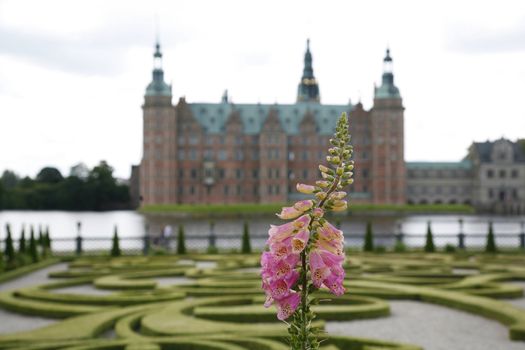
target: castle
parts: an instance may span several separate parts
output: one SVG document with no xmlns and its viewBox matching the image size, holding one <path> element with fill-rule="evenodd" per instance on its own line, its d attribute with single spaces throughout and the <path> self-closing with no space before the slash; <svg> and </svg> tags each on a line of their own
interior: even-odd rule
<svg viewBox="0 0 525 350">
<path fill-rule="evenodd" d="M 174 106 L 171 86 L 165 82 L 160 44 L 155 45 L 152 80 L 146 88 L 143 107 L 143 156 L 140 166 L 132 168 L 132 193 L 137 205 L 172 204 L 282 203 L 301 198 L 294 189 L 297 182 L 312 183 L 320 177 L 316 166 L 323 162 L 338 118 L 344 111 L 349 115 L 355 164 L 355 183 L 349 188 L 353 203 L 387 204 L 462 203 L 490 209 L 497 205 L 510 206 L 513 211 L 525 211 L 525 150 L 519 141 L 500 140 L 486 145 L 474 143 L 464 161 L 456 162 L 404 162 L 404 106 L 399 90 L 395 85 L 390 50 L 386 49 L 381 84 L 375 88 L 372 108 L 366 111 L 360 102 L 356 104 L 328 105 L 321 103 L 320 86 L 314 75 L 312 54 L 307 40 L 303 72 L 298 86 L 296 103 L 292 104 L 233 104 L 226 92 L 219 103 L 189 103 L 182 96 Z M 487 183 L 488 174 L 484 164 L 492 161 L 503 164 L 513 185 Z M 492 170 L 493 178 L 504 172 Z M 501 162 L 502 152 L 506 154 Z"/>
</svg>

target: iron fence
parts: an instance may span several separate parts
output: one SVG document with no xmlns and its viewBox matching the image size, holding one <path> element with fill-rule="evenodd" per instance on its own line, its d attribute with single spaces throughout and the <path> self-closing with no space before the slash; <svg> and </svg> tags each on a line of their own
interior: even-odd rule
<svg viewBox="0 0 525 350">
<path fill-rule="evenodd" d="M 113 243 L 112 237 L 79 237 L 57 238 L 51 240 L 51 249 L 55 255 L 68 255 L 75 254 L 92 255 L 109 254 Z M 172 253 L 177 251 L 177 236 L 165 237 L 146 235 L 142 237 L 121 237 L 118 242 L 122 253 L 131 255 Z M 185 237 L 185 247 L 190 252 L 205 252 L 211 249 L 223 252 L 235 252 L 241 250 L 242 242 L 242 235 L 220 234 L 194 235 Z M 485 247 L 487 239 L 487 233 L 478 233 L 440 234 L 432 234 L 435 246 L 440 250 L 448 245 L 458 249 L 479 250 Z M 401 243 L 407 248 L 416 249 L 424 247 L 426 240 L 426 234 L 382 234 L 373 234 L 374 246 L 386 249 L 391 249 Z M 504 233 L 500 232 L 495 234 L 495 240 L 498 248 L 512 250 L 520 249 L 525 250 L 525 233 Z M 361 249 L 364 244 L 365 234 L 345 234 L 345 247 L 352 249 Z M 266 245 L 267 234 L 251 234 L 250 239 L 251 247 L 255 250 L 264 250 Z M 0 241 L 0 248 L 3 252 L 5 245 L 5 241 Z M 14 241 L 14 247 L 18 250 L 18 242 Z"/>
</svg>

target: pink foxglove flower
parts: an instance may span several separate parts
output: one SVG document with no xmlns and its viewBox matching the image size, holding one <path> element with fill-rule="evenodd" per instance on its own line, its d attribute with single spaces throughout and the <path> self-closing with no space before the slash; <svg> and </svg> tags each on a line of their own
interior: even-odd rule
<svg viewBox="0 0 525 350">
<path fill-rule="evenodd" d="M 343 232 L 328 222 L 325 217 L 326 211 L 346 211 L 348 204 L 345 198 L 348 194 L 343 191 L 344 187 L 352 183 L 353 166 L 352 155 L 352 148 L 349 144 L 348 124 L 347 117 L 343 114 L 337 124 L 335 136 L 330 142 L 331 146 L 328 151 L 327 164 L 318 165 L 322 179 L 315 182 L 315 185 L 299 183 L 296 187 L 299 193 L 312 195 L 311 199 L 302 200 L 289 207 L 285 207 L 276 215 L 282 220 L 294 220 L 278 226 L 271 225 L 267 242 L 269 250 L 261 255 L 261 267 L 262 287 L 266 294 L 265 308 L 275 303 L 277 307 L 277 318 L 284 321 L 294 315 L 293 321 L 289 328 L 292 349 L 318 349 L 319 343 L 312 335 L 313 330 L 311 325 L 314 317 L 310 309 L 310 293 L 318 289 L 324 289 L 337 296 L 344 294 L 345 290 L 344 284 L 345 272 L 343 266 L 345 258 Z"/>
</svg>

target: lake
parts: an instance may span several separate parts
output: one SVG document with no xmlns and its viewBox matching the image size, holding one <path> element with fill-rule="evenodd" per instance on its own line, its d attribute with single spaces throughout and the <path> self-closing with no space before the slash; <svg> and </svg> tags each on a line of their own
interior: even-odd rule
<svg viewBox="0 0 525 350">
<path fill-rule="evenodd" d="M 5 224 L 10 223 L 14 239 L 19 237 L 23 224 L 27 232 L 30 225 L 34 226 L 37 233 L 39 225 L 49 228 L 51 236 L 54 240 L 72 238 L 77 235 L 77 222 L 81 222 L 81 235 L 85 238 L 106 240 L 111 237 L 115 226 L 117 226 L 120 237 L 135 238 L 135 246 L 144 235 L 147 225 L 151 236 L 158 236 L 166 225 L 172 226 L 175 234 L 177 225 L 184 224 L 186 237 L 199 237 L 204 245 L 210 233 L 209 221 L 202 219 L 180 219 L 167 216 L 153 216 L 131 211 L 89 212 L 45 211 L 0 211 L 0 240 L 5 239 Z M 500 244 L 516 247 L 519 243 L 518 234 L 522 232 L 525 216 L 517 217 L 478 215 L 408 215 L 404 216 L 368 217 L 340 217 L 341 228 L 345 233 L 347 246 L 360 246 L 367 221 L 371 221 L 377 244 L 389 246 L 394 242 L 394 234 L 401 230 L 405 235 L 405 242 L 410 246 L 423 246 L 427 224 L 430 220 L 437 245 L 442 246 L 447 243 L 456 244 L 460 227 L 459 220 L 463 219 L 463 231 L 466 235 L 466 245 L 483 245 L 490 221 L 494 222 L 494 230 Z M 244 220 L 227 218 L 221 219 L 214 218 L 214 231 L 217 236 L 240 236 Z M 276 225 L 283 222 L 273 216 L 258 216 L 249 219 L 251 235 L 265 237 L 270 224 Z M 259 239 L 254 245 L 264 245 L 264 239 Z"/>
</svg>

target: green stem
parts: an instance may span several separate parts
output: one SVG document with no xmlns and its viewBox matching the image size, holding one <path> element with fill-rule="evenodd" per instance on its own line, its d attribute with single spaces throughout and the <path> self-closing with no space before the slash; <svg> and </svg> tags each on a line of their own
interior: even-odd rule
<svg viewBox="0 0 525 350">
<path fill-rule="evenodd" d="M 308 339 L 307 330 L 307 302 L 308 296 L 307 275 L 306 254 L 306 250 L 301 251 L 302 275 L 302 291 L 301 295 L 302 301 L 301 299 L 302 309 L 302 322 L 301 328 L 302 332 L 301 336 L 302 340 L 302 350 L 307 350 L 307 343 Z"/>
</svg>

